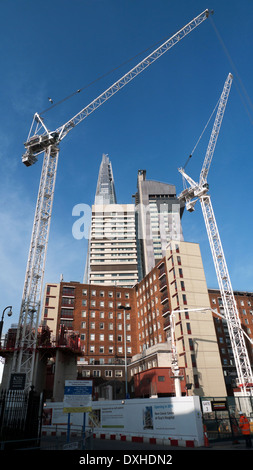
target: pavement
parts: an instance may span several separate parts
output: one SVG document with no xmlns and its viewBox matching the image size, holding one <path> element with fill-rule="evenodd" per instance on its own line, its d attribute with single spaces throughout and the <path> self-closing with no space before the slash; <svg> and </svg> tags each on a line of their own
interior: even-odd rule
<svg viewBox="0 0 253 470">
<path fill-rule="evenodd" d="M 239 451 L 246 450 L 253 450 L 253 441 L 252 443 L 252 447 L 250 448 L 246 448 L 246 446 L 244 440 L 241 440 L 241 439 L 235 443 L 232 441 L 225 441 L 213 442 L 209 443 L 209 447 L 205 447 L 204 449 L 215 450 L 234 450 L 232 451 L 241 450 Z"/>
<path fill-rule="evenodd" d="M 227 451 L 236 451 L 253 450 L 253 437 L 252 440 L 252 448 L 248 449 L 245 444 L 244 439 L 239 439 L 236 444 L 232 441 L 210 441 L 208 446 L 193 448 L 180 447 L 176 446 L 157 444 L 151 444 L 147 442 L 142 443 L 116 440 L 102 439 L 96 438 L 89 441 L 87 439 L 87 445 L 86 450 L 91 452 L 102 451 L 118 451 L 125 452 L 123 451 L 140 452 L 159 452 L 182 451 L 186 450 L 191 451 L 216 451 L 220 450 Z M 61 437 L 57 438 L 48 437 L 46 438 L 42 438 L 41 447 L 42 450 L 60 450 L 68 448 L 66 441 L 66 438 Z M 69 445 L 69 450 L 74 449 L 74 445 L 77 444 L 79 449 L 81 444 L 80 438 L 72 442 L 73 446 Z"/>
</svg>

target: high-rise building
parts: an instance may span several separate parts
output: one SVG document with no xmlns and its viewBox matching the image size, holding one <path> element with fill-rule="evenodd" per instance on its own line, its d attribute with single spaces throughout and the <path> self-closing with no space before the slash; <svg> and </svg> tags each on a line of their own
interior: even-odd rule
<svg viewBox="0 0 253 470">
<path fill-rule="evenodd" d="M 99 172 L 96 191 L 95 200 L 95 204 L 103 205 L 108 204 L 117 204 L 116 197 L 114 181 L 112 166 L 110 161 L 108 155 L 103 154 Z"/>
<path fill-rule="evenodd" d="M 141 278 L 150 272 L 159 260 L 165 256 L 166 248 L 170 240 L 182 241 L 183 237 L 181 223 L 181 218 L 183 213 L 184 207 L 176 196 L 176 189 L 174 185 L 150 180 L 146 180 L 146 170 L 138 170 L 137 191 L 135 195 L 136 217 L 137 242 L 138 258 L 138 265 Z"/>
<path fill-rule="evenodd" d="M 134 204 L 117 204 L 111 163 L 107 155 L 103 155 L 100 167 L 94 204 L 92 207 L 92 216 L 91 227 L 84 280 L 85 283 L 91 283 L 122 286 L 128 287 L 134 285 L 138 280 L 137 251 L 136 240 L 135 217 L 135 209 Z"/>
</svg>

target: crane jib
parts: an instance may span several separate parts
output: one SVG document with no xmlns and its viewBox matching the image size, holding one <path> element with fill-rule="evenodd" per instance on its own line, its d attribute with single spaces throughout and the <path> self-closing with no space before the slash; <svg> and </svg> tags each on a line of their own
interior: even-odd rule
<svg viewBox="0 0 253 470">
<path fill-rule="evenodd" d="M 60 141 L 68 134 L 71 129 L 81 122 L 116 93 L 131 81 L 159 58 L 204 21 L 213 11 L 207 9 L 200 14 L 171 37 L 162 44 L 128 72 L 79 112 L 63 125 L 54 131 L 58 137 L 58 141 Z M 28 166 L 33 163 L 33 160 L 35 156 L 43 152 L 50 144 L 50 140 L 47 139 L 48 132 L 42 118 L 36 113 L 34 117 L 28 140 L 25 144 L 26 152 L 22 158 L 23 162 Z M 38 137 L 40 128 L 43 127 L 43 139 L 41 139 L 38 145 L 34 145 L 33 138 Z M 30 137 L 34 122 L 36 123 L 34 135 Z"/>
</svg>

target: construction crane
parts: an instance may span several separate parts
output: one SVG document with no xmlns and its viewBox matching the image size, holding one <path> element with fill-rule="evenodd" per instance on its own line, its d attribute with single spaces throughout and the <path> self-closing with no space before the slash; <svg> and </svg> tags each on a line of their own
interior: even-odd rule
<svg viewBox="0 0 253 470">
<path fill-rule="evenodd" d="M 196 201 L 200 201 L 212 254 L 219 286 L 224 310 L 224 316 L 227 322 L 235 363 L 237 374 L 237 386 L 240 387 L 242 395 L 253 395 L 253 378 L 252 371 L 239 316 L 222 245 L 211 201 L 210 196 L 208 193 L 209 187 L 207 182 L 207 178 L 212 160 L 220 129 L 229 95 L 233 78 L 232 74 L 228 74 L 220 99 L 212 131 L 200 175 L 199 182 L 195 182 L 191 177 L 186 174 L 184 169 L 180 167 L 179 171 L 189 184 L 188 188 L 184 189 L 178 197 L 185 202 L 186 209 L 191 212 L 195 210 Z"/>
<path fill-rule="evenodd" d="M 12 373 L 23 373 L 27 376 L 25 388 L 29 389 L 34 379 L 33 375 L 35 361 L 37 333 L 40 311 L 46 255 L 51 218 L 60 143 L 69 132 L 121 89 L 203 22 L 213 12 L 207 9 L 191 21 L 139 63 L 66 123 L 52 132 L 46 126 L 43 119 L 39 114 L 35 113 L 27 140 L 24 145 L 26 150 L 21 159 L 26 166 L 30 166 L 36 162 L 38 155 L 44 153 L 43 163 L 32 232 L 24 285 L 12 367 Z"/>
</svg>

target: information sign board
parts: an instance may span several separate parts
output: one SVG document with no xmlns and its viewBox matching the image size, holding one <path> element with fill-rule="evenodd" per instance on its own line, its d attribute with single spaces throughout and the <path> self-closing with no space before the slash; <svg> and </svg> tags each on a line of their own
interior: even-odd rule
<svg viewBox="0 0 253 470">
<path fill-rule="evenodd" d="M 92 381 L 74 380 L 66 380 L 65 383 L 64 395 L 63 406 L 63 411 L 66 413 L 78 413 L 82 412 L 84 413 L 92 410 L 91 404 L 92 400 Z"/>
</svg>

